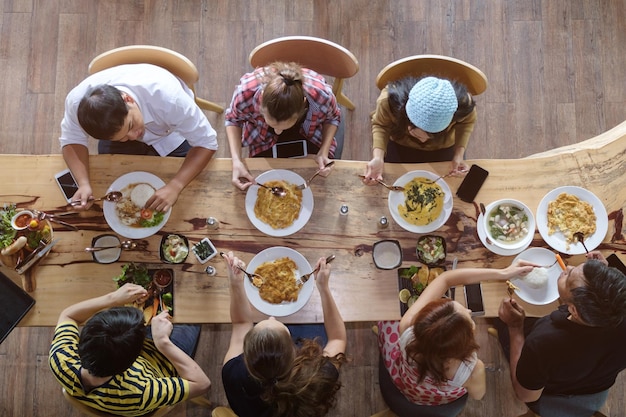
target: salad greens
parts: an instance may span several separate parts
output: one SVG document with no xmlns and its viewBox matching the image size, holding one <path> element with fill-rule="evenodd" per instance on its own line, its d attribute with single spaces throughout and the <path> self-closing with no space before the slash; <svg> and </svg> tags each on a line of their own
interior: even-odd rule
<svg viewBox="0 0 626 417">
<path fill-rule="evenodd" d="M 112 279 L 117 282 L 118 288 L 127 283 L 133 283 L 142 286 L 147 289 L 151 283 L 152 279 L 149 274 L 148 270 L 145 265 L 132 263 L 122 265 L 122 273 L 118 276 Z"/>
<path fill-rule="evenodd" d="M 140 221 L 140 226 L 143 227 L 151 227 L 159 225 L 163 220 L 164 218 L 165 212 L 155 211 L 150 219 L 143 219 L 143 217 Z"/>
<path fill-rule="evenodd" d="M 15 204 L 8 205 L 6 203 L 0 211 L 0 249 L 10 246 L 13 242 L 17 233 L 17 231 L 12 227 L 11 222 L 12 217 L 17 213 Z"/>
</svg>

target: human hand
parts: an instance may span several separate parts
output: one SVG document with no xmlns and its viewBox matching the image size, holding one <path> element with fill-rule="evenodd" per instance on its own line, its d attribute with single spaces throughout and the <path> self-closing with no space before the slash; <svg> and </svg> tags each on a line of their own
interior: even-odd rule
<svg viewBox="0 0 626 417">
<path fill-rule="evenodd" d="M 171 317 L 168 312 L 165 310 L 153 317 L 150 323 L 152 330 L 152 334 L 153 340 L 158 346 L 158 343 L 164 341 L 169 340 L 169 338 L 173 329 L 173 325 L 171 321 Z"/>
<path fill-rule="evenodd" d="M 512 328 L 523 329 L 523 327 L 525 316 L 525 312 L 522 306 L 518 304 L 516 300 L 512 298 L 506 298 L 502 300 L 498 313 L 499 317 L 508 327 Z"/>
<path fill-rule="evenodd" d="M 90 185 L 83 185 L 78 188 L 76 192 L 73 196 L 71 200 L 74 201 L 80 201 L 81 203 L 71 207 L 74 209 L 80 211 L 84 210 L 88 210 L 93 204 L 89 199 L 93 200 L 93 194 Z"/>
<path fill-rule="evenodd" d="M 518 259 L 509 266 L 503 270 L 504 274 L 501 280 L 507 280 L 513 277 L 519 276 L 523 277 L 532 271 L 536 267 L 540 267 L 542 266 L 522 259 Z"/>
<path fill-rule="evenodd" d="M 111 294 L 112 298 L 112 305 L 117 306 L 122 306 L 128 304 L 135 303 L 139 303 L 145 300 L 147 296 L 147 290 L 143 287 L 139 285 L 131 283 L 126 283 Z"/>
<path fill-rule="evenodd" d="M 332 166 L 328 167 L 325 166 L 330 163 L 332 160 L 326 155 L 322 155 L 318 153 L 315 157 L 314 159 L 318 165 L 319 173 L 320 176 L 327 177 L 330 173 L 332 169 Z"/>
<path fill-rule="evenodd" d="M 315 279 L 316 285 L 318 289 L 326 287 L 327 289 L 330 276 L 331 267 L 329 263 L 326 262 L 326 258 L 322 257 L 318 259 L 318 261 L 315 267 L 319 271 L 315 275 Z"/>
<path fill-rule="evenodd" d="M 378 180 L 383 180 L 384 160 L 381 158 L 375 157 L 367 163 L 364 175 L 363 183 L 367 185 L 374 185 L 378 183 Z"/>
<path fill-rule="evenodd" d="M 245 190 L 249 187 L 256 182 L 255 178 L 251 175 L 243 162 L 239 160 L 232 160 L 232 184 L 241 190 Z"/>
<path fill-rule="evenodd" d="M 170 209 L 175 204 L 177 200 L 181 190 L 177 187 L 170 183 L 168 183 L 163 187 L 157 190 L 147 201 L 145 207 L 153 210 L 158 211 L 164 212 Z"/>
<path fill-rule="evenodd" d="M 220 254 L 227 264 L 229 277 L 232 282 L 243 282 L 243 272 L 238 267 L 245 269 L 245 263 L 234 255 L 234 254 L 231 250 L 227 253 L 220 252 Z"/>
<path fill-rule="evenodd" d="M 600 251 L 591 251 L 586 254 L 586 258 L 589 260 L 597 260 L 603 263 L 603 264 L 608 265 L 608 262 L 604 256 Z"/>
<path fill-rule="evenodd" d="M 463 160 L 459 161 L 453 159 L 451 162 L 451 168 L 450 175 L 458 177 L 463 176 L 465 176 L 469 170 L 469 168 L 465 163 Z"/>
</svg>

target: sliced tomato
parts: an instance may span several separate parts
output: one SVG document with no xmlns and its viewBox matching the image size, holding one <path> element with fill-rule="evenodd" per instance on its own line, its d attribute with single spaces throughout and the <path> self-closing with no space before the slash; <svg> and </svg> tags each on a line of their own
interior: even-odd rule
<svg viewBox="0 0 626 417">
<path fill-rule="evenodd" d="M 152 219 L 153 215 L 153 211 L 152 209 L 144 208 L 146 209 L 142 209 L 140 214 L 142 218 L 148 220 Z"/>
</svg>

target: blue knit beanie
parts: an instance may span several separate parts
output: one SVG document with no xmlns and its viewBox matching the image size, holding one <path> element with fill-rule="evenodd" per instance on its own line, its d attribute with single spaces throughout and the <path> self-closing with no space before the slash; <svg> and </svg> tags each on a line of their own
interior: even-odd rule
<svg viewBox="0 0 626 417">
<path fill-rule="evenodd" d="M 458 103 L 455 91 L 451 83 L 447 80 L 431 77 L 426 77 L 416 83 L 410 91 L 408 100 L 405 107 L 408 118 L 415 126 L 429 133 L 437 133 L 446 129 L 449 125 L 458 107 Z"/>
</svg>

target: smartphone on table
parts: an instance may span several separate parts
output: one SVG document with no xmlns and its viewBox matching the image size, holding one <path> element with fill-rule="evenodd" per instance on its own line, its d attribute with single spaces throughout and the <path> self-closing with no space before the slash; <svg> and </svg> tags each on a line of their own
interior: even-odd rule
<svg viewBox="0 0 626 417">
<path fill-rule="evenodd" d="M 462 201 L 472 203 L 486 179 L 489 173 L 483 168 L 475 164 L 471 166 L 469 171 L 461 183 L 456 194 Z"/>
<path fill-rule="evenodd" d="M 479 282 L 475 284 L 471 284 L 464 286 L 464 290 L 466 303 L 467 308 L 471 310 L 471 316 L 479 316 L 484 315 L 484 308 L 481 285 Z"/>
<path fill-rule="evenodd" d="M 606 258 L 607 261 L 609 266 L 614 267 L 621 271 L 622 273 L 626 274 L 626 267 L 616 254 L 613 253 Z"/>
<path fill-rule="evenodd" d="M 78 188 L 76 181 L 69 169 L 67 169 L 55 174 L 55 179 L 61 190 L 67 202 L 70 203 L 72 199 Z"/>
</svg>

